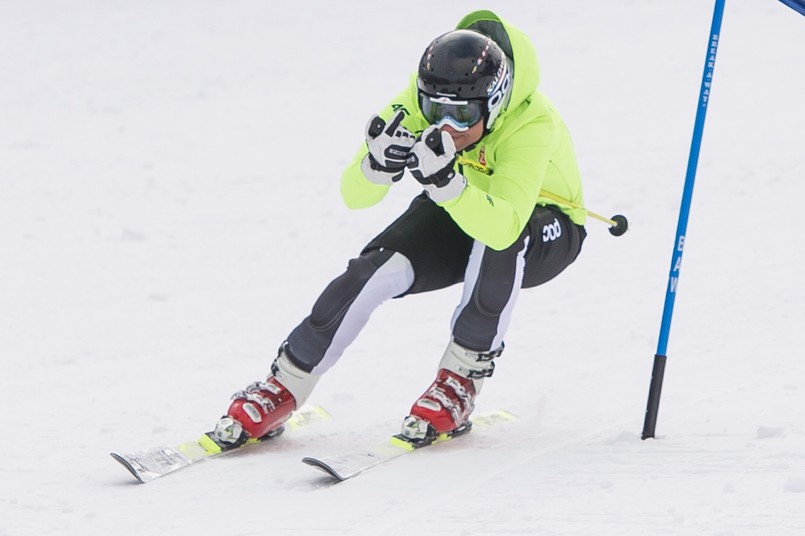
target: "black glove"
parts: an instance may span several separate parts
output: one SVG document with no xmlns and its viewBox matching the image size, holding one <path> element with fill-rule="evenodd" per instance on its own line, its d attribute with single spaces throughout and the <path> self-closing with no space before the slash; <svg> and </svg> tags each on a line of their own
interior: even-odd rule
<svg viewBox="0 0 805 536">
<path fill-rule="evenodd" d="M 466 179 L 459 173 L 454 170 L 456 155 L 455 145 L 451 137 L 448 133 L 440 131 L 437 127 L 432 125 L 423 132 L 421 139 L 416 142 L 410 152 L 408 159 L 407 166 L 416 180 L 422 184 L 425 190 L 432 199 L 437 202 L 443 202 L 448 201 L 460 195 L 466 185 Z"/>
<path fill-rule="evenodd" d="M 369 152 L 361 163 L 361 168 L 367 179 L 376 184 L 390 185 L 402 179 L 410 149 L 415 144 L 415 137 L 401 123 L 405 115 L 403 111 L 399 111 L 387 126 L 384 120 L 376 115 L 372 117 L 367 125 L 365 134 Z"/>
</svg>

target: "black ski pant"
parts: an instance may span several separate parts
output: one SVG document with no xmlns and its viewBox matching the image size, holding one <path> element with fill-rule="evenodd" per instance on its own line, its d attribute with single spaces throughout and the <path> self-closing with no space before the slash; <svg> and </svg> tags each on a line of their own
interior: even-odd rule
<svg viewBox="0 0 805 536">
<path fill-rule="evenodd" d="M 346 271 L 327 286 L 314 305 L 311 313 L 289 335 L 286 349 L 291 360 L 302 370 L 320 375 L 334 364 L 363 327 L 374 309 L 387 299 L 444 288 L 464 281 L 464 293 L 452 319 L 452 336 L 457 343 L 471 350 L 485 352 L 501 348 L 519 290 L 536 286 L 553 279 L 577 258 L 586 234 L 584 227 L 573 223 L 561 210 L 553 206 L 537 206 L 519 238 L 506 250 L 496 251 L 473 239 L 461 230 L 446 211 L 423 194 L 414 199 L 409 208 L 395 221 L 365 246 L 358 257 L 350 260 Z"/>
</svg>

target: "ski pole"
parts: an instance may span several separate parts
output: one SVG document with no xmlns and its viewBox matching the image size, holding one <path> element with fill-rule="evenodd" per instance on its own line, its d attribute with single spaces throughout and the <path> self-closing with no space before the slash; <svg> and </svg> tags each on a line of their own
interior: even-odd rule
<svg viewBox="0 0 805 536">
<path fill-rule="evenodd" d="M 642 439 L 653 438 L 654 436 L 665 367 L 667 347 L 679 274 L 687 229 L 687 225 L 703 131 L 711 88 L 725 0 L 716 0 L 702 78 L 686 175 L 670 269 L 669 282 L 667 287 L 657 350 L 655 354 L 646 413 L 642 435 Z"/>
<path fill-rule="evenodd" d="M 613 218 L 607 218 L 587 209 L 576 203 L 549 192 L 545 190 L 541 190 L 539 195 L 541 196 L 575 208 L 585 210 L 589 216 L 599 221 L 606 223 L 610 225 L 609 232 L 614 236 L 621 236 L 628 230 L 628 221 L 625 216 L 619 214 L 611 217 Z"/>
<path fill-rule="evenodd" d="M 803 15 L 805 15 L 805 0 L 779 0 L 783 3 Z"/>
</svg>

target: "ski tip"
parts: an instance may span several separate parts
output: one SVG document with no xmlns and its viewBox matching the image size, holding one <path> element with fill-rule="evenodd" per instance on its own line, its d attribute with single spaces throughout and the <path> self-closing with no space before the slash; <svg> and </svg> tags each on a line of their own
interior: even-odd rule
<svg viewBox="0 0 805 536">
<path fill-rule="evenodd" d="M 328 419 L 332 418 L 331 414 L 325 410 L 322 406 L 318 405 L 313 405 L 309 406 L 303 406 L 302 410 L 306 410 L 310 412 L 323 419 Z"/>
<path fill-rule="evenodd" d="M 347 479 L 341 475 L 329 465 L 323 461 L 319 459 L 311 457 L 302 457 L 302 462 L 309 466 L 314 467 L 322 471 L 332 478 L 337 480 L 337 481 L 341 482 Z"/>
<path fill-rule="evenodd" d="M 316 410 L 317 411 L 324 414 L 328 416 L 330 416 L 329 412 L 326 411 L 323 407 L 319 405 L 314 405 L 316 406 L 313 406 Z"/>
<path fill-rule="evenodd" d="M 501 409 L 496 412 L 502 419 L 510 421 L 514 421 L 519 419 L 520 418 L 516 415 L 506 410 Z"/>
<path fill-rule="evenodd" d="M 113 452 L 114 453 L 110 453 L 110 456 L 122 465 L 136 478 L 138 482 L 142 484 L 147 482 L 142 477 L 131 464 L 128 459 L 123 456 Z"/>
<path fill-rule="evenodd" d="M 519 417 L 509 411 L 501 409 L 485 412 L 471 417 L 472 422 L 479 428 L 484 428 L 491 425 L 506 423 L 517 421 Z"/>
<path fill-rule="evenodd" d="M 292 429 L 296 429 L 309 423 L 329 420 L 333 417 L 321 406 L 317 405 L 305 405 L 295 411 L 291 417 L 285 424 L 288 427 Z"/>
</svg>

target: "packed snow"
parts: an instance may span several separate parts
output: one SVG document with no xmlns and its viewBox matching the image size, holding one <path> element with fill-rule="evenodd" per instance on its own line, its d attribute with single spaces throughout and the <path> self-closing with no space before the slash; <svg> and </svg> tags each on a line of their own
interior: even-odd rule
<svg viewBox="0 0 805 536">
<path fill-rule="evenodd" d="M 805 322 L 801 199 L 805 193 L 805 18 L 775 0 L 727 0 L 668 353 L 668 363 L 655 440 L 640 438 L 713 6 L 709 1 L 504 2 L 334 2 L 194 1 L 5 2 L 0 11 L 0 400 L 4 421 L 0 465 L 0 536 L 57 535 L 458 534 L 791 536 L 805 534 L 805 370 L 800 336 Z M 399 214 L 418 190 L 414 181 L 402 182 L 375 208 L 350 212 L 338 196 L 340 172 L 359 146 L 367 119 L 405 85 L 427 43 L 479 7 L 492 9 L 533 36 L 542 65 L 542 90 L 550 96 L 571 128 L 584 177 L 587 208 L 603 215 L 626 214 L 632 228 L 619 239 L 593 219 L 580 259 L 555 281 L 521 294 L 498 368 L 478 399 L 478 411 L 503 407 L 520 417 L 515 423 L 415 453 L 336 486 L 300 459 L 374 443 L 395 432 L 411 404 L 433 379 L 461 288 L 390 301 L 381 308 L 341 361 L 323 378 L 311 399 L 334 415 L 330 422 L 288 434 L 274 442 L 141 485 L 107 455 L 190 438 L 213 426 L 234 391 L 265 375 L 278 345 L 362 245 Z"/>
</svg>

